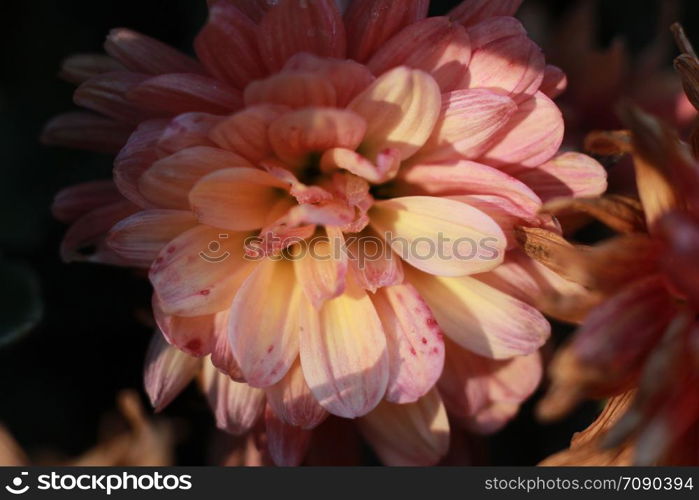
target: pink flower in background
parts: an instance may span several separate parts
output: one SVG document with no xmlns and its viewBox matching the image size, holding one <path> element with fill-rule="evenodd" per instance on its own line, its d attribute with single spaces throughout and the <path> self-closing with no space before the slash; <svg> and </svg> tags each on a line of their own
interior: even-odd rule
<svg viewBox="0 0 699 500">
<path fill-rule="evenodd" d="M 592 158 L 576 153 L 557 154 L 563 135 L 561 114 L 550 98 L 562 89 L 540 51 L 513 16 L 520 1 L 466 1 L 445 17 L 426 18 L 428 1 L 353 1 L 343 14 L 332 0 L 284 0 L 277 2 L 222 0 L 210 3 L 210 19 L 195 41 L 197 60 L 126 28 L 112 31 L 105 46 L 109 56 L 78 56 L 67 60 L 62 75 L 79 84 L 74 101 L 99 114 L 73 113 L 55 118 L 45 130 L 45 142 L 115 152 L 114 182 L 92 182 L 60 192 L 53 210 L 60 219 L 73 222 L 61 249 L 66 260 L 86 260 L 147 268 L 154 288 L 153 311 L 161 333 L 153 341 L 146 369 L 146 386 L 157 410 L 166 406 L 197 374 L 221 428 L 243 435 L 264 418 L 268 453 L 279 464 L 300 464 L 309 446 L 310 431 L 331 415 L 352 419 L 387 464 L 422 465 L 436 463 L 447 452 L 450 430 L 446 412 L 475 432 L 493 432 L 506 423 L 537 386 L 542 372 L 538 351 L 549 335 L 549 323 L 533 305 L 540 294 L 575 287 L 515 250 L 515 226 L 557 228 L 552 219 L 537 214 L 543 202 L 558 196 L 595 196 L 606 189 L 605 172 Z M 479 251 L 466 259 L 453 242 L 475 242 Z"/>
</svg>

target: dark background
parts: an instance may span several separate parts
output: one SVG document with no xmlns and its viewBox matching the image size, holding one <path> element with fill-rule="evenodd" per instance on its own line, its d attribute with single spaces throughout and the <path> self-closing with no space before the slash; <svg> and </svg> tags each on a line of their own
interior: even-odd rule
<svg viewBox="0 0 699 500">
<path fill-rule="evenodd" d="M 100 416 L 114 407 L 116 393 L 123 388 L 142 388 L 141 368 L 151 329 L 142 319 L 148 315 L 150 289 L 145 279 L 128 270 L 87 264 L 63 264 L 57 252 L 65 227 L 52 219 L 48 209 L 56 191 L 75 182 L 110 176 L 111 158 L 105 155 L 43 147 L 36 140 L 44 123 L 55 114 L 72 109 L 72 86 L 56 79 L 61 59 L 75 52 L 98 52 L 109 28 L 125 26 L 148 34 L 187 51 L 206 16 L 205 0 L 1 0 L 0 13 L 0 259 L 23 263 L 36 273 L 44 306 L 43 320 L 27 336 L 0 350 L 0 419 L 31 454 L 51 449 L 73 456 L 95 444 Z M 531 465 L 567 446 L 572 433 L 585 427 L 594 417 L 597 405 L 588 404 L 563 423 L 545 426 L 535 422 L 530 401 L 516 420 L 487 443 L 492 463 L 506 465 Z M 632 49 L 640 50 L 653 36 L 660 0 L 601 0 L 597 38 L 602 46 L 618 35 L 626 35 Z M 186 418 L 191 427 L 177 452 L 181 464 L 203 464 L 213 422 L 203 399 L 192 387 L 167 410 L 164 415 Z M 694 40 L 699 41 L 699 8 L 695 1 L 682 2 L 681 18 Z M 540 2 L 554 21 L 575 2 L 555 0 Z M 433 14 L 445 13 L 448 2 L 432 3 Z M 9 313 L 10 301 L 1 300 L 0 317 Z M 565 328 L 558 325 L 555 342 L 565 336 Z"/>
</svg>

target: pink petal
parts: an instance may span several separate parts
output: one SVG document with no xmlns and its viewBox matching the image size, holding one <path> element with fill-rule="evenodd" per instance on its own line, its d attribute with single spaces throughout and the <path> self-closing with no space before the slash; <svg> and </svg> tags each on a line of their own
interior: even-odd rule
<svg viewBox="0 0 699 500">
<path fill-rule="evenodd" d="M 523 0 L 465 0 L 450 12 L 450 17 L 456 21 L 468 26 L 473 25 L 491 17 L 500 16 L 513 16 L 521 4 Z"/>
<path fill-rule="evenodd" d="M 344 26 L 339 12 L 333 0 L 305 0 L 302 4 L 297 0 L 282 0 L 265 15 L 260 24 L 258 35 L 258 47 L 263 61 L 270 71 L 276 71 L 282 68 L 287 60 L 293 55 L 300 52 L 307 52 L 324 57 L 344 58 L 346 43 Z"/>
<path fill-rule="evenodd" d="M 168 344 L 160 333 L 156 333 L 153 337 L 146 355 L 144 379 L 145 389 L 156 412 L 160 412 L 172 402 L 192 380 L 200 368 L 200 360 L 184 353 Z"/>
<path fill-rule="evenodd" d="M 311 432 L 297 427 L 290 426 L 276 416 L 273 410 L 268 405 L 265 412 L 265 424 L 268 450 L 272 459 L 277 466 L 292 467 L 300 465 L 304 458 L 310 444 Z"/>
<path fill-rule="evenodd" d="M 406 27 L 380 47 L 366 64 L 375 75 L 380 75 L 397 66 L 406 66 L 425 71 L 433 76 L 442 91 L 446 92 L 457 88 L 463 80 L 471 57 L 471 49 L 469 37 L 464 27 L 451 23 L 447 17 L 432 17 L 417 22 Z"/>
<path fill-rule="evenodd" d="M 145 110 L 126 97 L 129 92 L 148 79 L 148 75 L 126 72 L 111 72 L 97 75 L 86 81 L 78 87 L 74 94 L 74 102 L 79 106 L 87 108 L 109 117 L 117 121 L 132 124 L 136 124 L 152 117 L 154 113 Z"/>
<path fill-rule="evenodd" d="M 334 88 L 338 107 L 343 108 L 347 106 L 349 102 L 371 84 L 375 79 L 371 72 L 364 66 L 354 61 L 322 58 L 306 53 L 298 53 L 288 60 L 284 68 L 286 70 L 316 73 L 331 83 Z"/>
<path fill-rule="evenodd" d="M 223 121 L 222 117 L 205 113 L 201 113 L 194 112 L 180 115 L 171 120 L 163 132 L 157 144 L 158 149 L 168 154 L 171 154 L 190 147 L 201 146 L 214 146 L 213 141 L 209 138 L 209 134 L 214 127 Z"/>
<path fill-rule="evenodd" d="M 425 18 L 429 4 L 429 0 L 354 0 L 350 4 L 344 18 L 347 34 L 347 47 L 348 57 L 361 62 L 365 62 L 388 40 L 406 26 Z"/>
<path fill-rule="evenodd" d="M 366 123 L 363 118 L 350 111 L 330 108 L 307 108 L 299 111 L 287 113 L 272 123 L 269 129 L 269 141 L 278 158 L 292 165 L 301 165 L 307 162 L 310 154 L 319 153 L 334 147 L 348 148 L 352 150 L 356 149 L 364 137 L 366 129 Z"/>
<path fill-rule="evenodd" d="M 128 99 L 138 105 L 156 112 L 167 114 L 178 114 L 190 112 L 202 112 L 216 114 L 227 114 L 242 107 L 242 96 L 238 90 L 227 86 L 221 82 L 210 77 L 191 73 L 171 73 L 150 78 L 133 87 L 128 93 Z"/>
<path fill-rule="evenodd" d="M 89 150 L 104 153 L 117 153 L 126 143 L 133 127 L 112 119 L 89 113 L 74 112 L 58 115 L 49 121 L 42 132 L 41 138 L 42 144 Z"/>
<path fill-rule="evenodd" d="M 384 74 L 350 103 L 349 108 L 366 120 L 368 126 L 365 140 L 361 148 L 362 153 L 370 160 L 374 161 L 381 152 L 387 149 L 395 149 L 399 151 L 401 159 L 406 159 L 416 152 L 428 139 L 439 116 L 441 97 L 437 83 L 425 72 L 404 67 L 398 67 Z"/>
<path fill-rule="evenodd" d="M 134 266 L 148 268 L 166 244 L 183 232 L 194 227 L 197 223 L 196 218 L 188 211 L 153 209 L 138 212 L 120 221 L 109 232 L 107 243 L 115 252 Z"/>
<path fill-rule="evenodd" d="M 237 155 L 221 149 L 201 146 L 185 149 L 152 164 L 138 180 L 138 189 L 148 201 L 159 207 L 186 210 L 190 209 L 189 194 L 193 187 L 201 178 L 215 171 L 232 167 L 246 167 L 250 165 L 248 161 Z"/>
<path fill-rule="evenodd" d="M 603 166 L 591 157 L 580 153 L 567 152 L 559 155 L 538 167 L 532 168 L 514 166 L 504 168 L 507 172 L 532 188 L 541 198 L 545 202 L 557 197 L 595 197 L 605 192 L 607 188 L 607 173 Z"/>
<path fill-rule="evenodd" d="M 564 73 L 562 69 L 552 65 L 548 65 L 545 67 L 544 78 L 541 84 L 540 91 L 547 95 L 549 98 L 554 99 L 565 91 L 568 83 L 566 74 Z"/>
<path fill-rule="evenodd" d="M 216 334 L 216 321 L 215 314 L 188 317 L 169 315 L 163 312 L 160 299 L 155 293 L 152 300 L 152 307 L 154 318 L 162 334 L 169 344 L 191 356 L 198 357 L 206 356 L 212 352 Z"/>
<path fill-rule="evenodd" d="M 564 129 L 563 119 L 560 111 L 552 101 L 542 93 L 537 92 L 533 97 L 522 103 L 510 122 L 499 134 L 502 138 L 488 151 L 482 157 L 486 163 L 496 166 L 511 164 L 519 164 L 526 167 L 535 167 L 549 160 L 558 150 L 562 142 Z"/>
<path fill-rule="evenodd" d="M 245 378 L 240 368 L 239 364 L 235 358 L 228 338 L 228 331 L 230 310 L 225 310 L 215 314 L 215 322 L 214 343 L 211 354 L 211 362 L 218 370 L 227 375 L 236 382 L 245 382 Z"/>
<path fill-rule="evenodd" d="M 62 63 L 59 77 L 64 80 L 78 85 L 95 76 L 105 73 L 125 71 L 125 68 L 117 61 L 110 57 L 103 54 L 75 54 L 65 59 Z"/>
<path fill-rule="evenodd" d="M 385 238 L 393 250 L 404 260 L 413 266 L 425 272 L 442 276 L 461 276 L 489 270 L 496 266 L 503 260 L 506 243 L 505 235 L 495 221 L 481 211 L 454 200 L 425 196 L 410 196 L 381 201 L 375 204 L 370 213 L 372 228 Z"/>
<path fill-rule="evenodd" d="M 447 342 L 446 359 L 443 373 L 438 385 L 439 391 L 450 414 L 466 419 L 469 429 L 477 433 L 489 434 L 501 429 L 516 413 L 522 403 L 534 393 L 542 378 L 542 362 L 539 352 L 506 360 L 493 360 L 479 356 L 451 342 Z"/>
<path fill-rule="evenodd" d="M 255 164 L 272 154 L 272 150 L 268 140 L 268 129 L 270 124 L 285 112 L 288 108 L 282 106 L 266 105 L 247 107 L 247 108 L 225 119 L 210 132 L 209 136 L 220 148 L 234 152 L 240 155 Z"/>
<path fill-rule="evenodd" d="M 428 304 L 444 333 L 459 345 L 482 356 L 494 359 L 506 359 L 514 356 L 525 355 L 535 351 L 545 343 L 550 333 L 550 325 L 543 316 L 535 308 L 472 277 L 447 278 L 434 276 L 411 270 L 406 276 Z"/>
<path fill-rule="evenodd" d="M 386 340 L 380 320 L 370 299 L 362 289 L 350 282 L 344 294 L 325 303 L 320 311 L 315 310 L 308 300 L 301 307 L 301 321 L 300 354 L 304 375 L 313 394 L 321 405 L 331 413 L 347 418 L 362 416 L 372 410 L 384 396 L 388 379 L 388 361 L 386 349 Z"/>
<path fill-rule="evenodd" d="M 438 324 L 429 308 L 413 286 L 405 284 L 381 288 L 372 298 L 375 307 L 381 319 L 387 339 L 390 372 L 386 397 L 387 401 L 400 404 L 411 403 L 424 396 L 434 386 L 442 371 L 444 360 L 444 344 Z"/>
<path fill-rule="evenodd" d="M 472 46 L 473 51 L 495 41 L 515 36 L 524 35 L 528 34 L 520 21 L 513 17 L 507 16 L 494 16 L 483 20 L 477 24 L 468 27 L 468 32 Z"/>
<path fill-rule="evenodd" d="M 187 231 L 175 239 L 163 249 L 151 268 L 149 276 L 166 314 L 186 316 L 199 316 L 216 313 L 229 307 L 235 293 L 252 269 L 250 265 L 243 260 L 245 233 L 231 233 L 201 225 Z"/>
<path fill-rule="evenodd" d="M 415 163 L 433 163 L 443 160 L 460 158 L 471 159 L 476 158 L 497 140 L 496 134 L 506 125 L 517 110 L 517 106 L 509 97 L 483 89 L 462 89 L 442 95 L 442 110 L 431 136 L 423 147 L 411 160 Z"/>
<path fill-rule="evenodd" d="M 244 95 L 244 102 L 247 107 L 262 104 L 280 105 L 295 108 L 318 106 L 332 107 L 336 105 L 337 97 L 333 85 L 322 76 L 311 72 L 293 71 L 286 71 L 272 75 L 266 79 L 254 81 L 245 88 Z"/>
<path fill-rule="evenodd" d="M 438 392 L 433 390 L 415 403 L 399 404 L 383 402 L 373 411 L 359 421 L 360 428 L 363 434 L 377 453 L 385 465 L 394 466 L 426 466 L 435 465 L 448 452 L 450 432 L 447 414 Z"/>
<path fill-rule="evenodd" d="M 301 255 L 294 255 L 294 268 L 297 280 L 306 296 L 316 309 L 320 309 L 325 302 L 342 294 L 345 289 L 345 281 L 348 265 L 348 260 L 344 245 L 344 238 L 339 230 L 328 227 L 326 230 L 328 234 L 328 239 L 322 241 L 315 239 L 310 247 L 303 247 Z"/>
<path fill-rule="evenodd" d="M 306 382 L 300 363 L 297 359 L 282 379 L 273 386 L 265 388 L 268 403 L 274 411 L 277 417 L 289 425 L 307 429 L 314 428 L 324 421 L 328 414 L 324 408 L 316 400 Z"/>
<path fill-rule="evenodd" d="M 65 234 L 60 248 L 61 258 L 66 262 L 80 261 L 119 264 L 124 263 L 104 242 L 107 232 L 120 220 L 136 212 L 139 208 L 128 201 L 122 200 L 95 209 L 83 215 L 74 222 Z"/>
<path fill-rule="evenodd" d="M 528 186 L 514 178 L 494 168 L 474 162 L 466 161 L 462 161 L 449 165 L 416 165 L 402 171 L 400 179 L 408 184 L 402 188 L 406 191 L 438 196 L 473 195 L 495 195 L 506 198 L 525 211 L 533 215 L 537 213 L 541 207 L 541 201 L 538 197 Z"/>
<path fill-rule="evenodd" d="M 469 68 L 469 73 L 466 80 L 469 88 L 486 88 L 504 92 L 509 95 L 519 103 L 526 100 L 536 92 L 544 77 L 545 62 L 543 54 L 540 48 L 526 36 L 520 35 L 496 40 L 482 46 L 474 51 Z"/>
<path fill-rule="evenodd" d="M 138 73 L 157 75 L 168 73 L 201 73 L 203 69 L 197 61 L 164 43 L 142 34 L 125 28 L 111 30 L 105 43 L 105 51 L 129 70 Z"/>
<path fill-rule="evenodd" d="M 228 376 L 221 373 L 209 362 L 204 362 L 202 373 L 202 388 L 214 413 L 217 427 L 235 435 L 242 435 L 251 430 L 263 412 L 265 403 L 264 390 L 253 388 L 246 384 L 233 381 Z"/>
<path fill-rule="evenodd" d="M 378 153 L 375 162 L 370 161 L 364 156 L 352 150 L 344 148 L 333 148 L 327 150 L 322 156 L 320 162 L 321 169 L 326 172 L 330 172 L 335 169 L 343 169 L 355 175 L 372 183 L 382 183 L 393 178 L 400 167 L 400 150 L 389 148 Z"/>
<path fill-rule="evenodd" d="M 265 72 L 260 62 L 257 50 L 257 26 L 234 5 L 226 2 L 218 2 L 210 7 L 208 22 L 196 38 L 194 44 L 197 55 L 209 73 L 239 89 L 243 89 L 249 83 L 264 76 Z"/>
<path fill-rule="evenodd" d="M 112 180 L 99 180 L 97 181 L 91 181 L 79 184 L 62 189 L 55 197 L 51 208 L 53 216 L 57 219 L 63 222 L 71 222 L 99 207 L 112 204 L 122 199 Z"/>
<path fill-rule="evenodd" d="M 222 169 L 207 175 L 197 182 L 188 194 L 192 210 L 200 221 L 205 224 L 235 231 L 243 231 L 257 229 L 264 227 L 269 208 L 279 199 L 286 195 L 287 185 L 264 171 L 252 168 L 239 167 Z"/>
<path fill-rule="evenodd" d="M 126 144 L 119 153 L 114 162 L 114 182 L 123 196 L 142 207 L 146 207 L 151 205 L 141 193 L 138 184 L 139 180 L 143 174 L 160 156 L 157 146 L 159 140 L 167 125 L 167 120 L 152 120 L 141 123 L 131 135 Z"/>
<path fill-rule="evenodd" d="M 367 230 L 356 235 L 348 235 L 347 248 L 350 256 L 349 260 L 353 276 L 363 288 L 374 293 L 381 287 L 401 284 L 404 279 L 403 268 L 401 260 L 391 249 L 383 238 L 368 230 Z"/>
<path fill-rule="evenodd" d="M 295 282 L 293 264 L 285 260 L 265 259 L 255 265 L 255 269 L 245 281 L 236 294 L 231 307 L 228 330 L 228 334 L 234 355 L 248 384 L 254 387 L 267 387 L 276 383 L 284 376 L 298 355 L 298 338 L 299 332 L 298 303 L 302 292 Z"/>
</svg>

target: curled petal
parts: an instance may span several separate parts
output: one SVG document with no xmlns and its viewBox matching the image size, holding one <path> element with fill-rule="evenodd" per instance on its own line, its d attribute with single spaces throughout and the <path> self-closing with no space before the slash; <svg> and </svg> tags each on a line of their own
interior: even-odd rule
<svg viewBox="0 0 699 500">
<path fill-rule="evenodd" d="M 205 113 L 192 112 L 179 115 L 172 120 L 166 127 L 158 141 L 157 145 L 160 150 L 166 153 L 171 154 L 187 148 L 198 146 L 212 146 L 215 144 L 209 139 L 209 134 L 212 129 L 224 119 L 218 116 Z"/>
<path fill-rule="evenodd" d="M 111 30 L 105 43 L 105 51 L 129 70 L 138 73 L 158 75 L 168 73 L 201 73 L 203 68 L 197 61 L 162 42 L 137 32 L 123 28 Z"/>
<path fill-rule="evenodd" d="M 351 60 L 345 60 L 322 58 L 306 53 L 300 53 L 293 56 L 285 65 L 285 70 L 317 73 L 330 82 L 335 90 L 338 107 L 343 108 L 355 97 L 376 79 L 366 67 Z"/>
<path fill-rule="evenodd" d="M 202 389 L 206 396 L 216 419 L 216 424 L 218 428 L 236 435 L 242 435 L 251 430 L 264 410 L 265 399 L 263 390 L 251 387 L 247 384 L 233 381 L 228 376 L 221 373 L 209 362 L 205 359 L 201 376 Z"/>
<path fill-rule="evenodd" d="M 297 280 L 300 284 L 306 296 L 316 309 L 320 309 L 325 301 L 332 299 L 342 294 L 345 288 L 345 279 L 348 267 L 348 257 L 346 252 L 344 238 L 339 230 L 332 228 L 326 228 L 328 235 L 328 240 L 319 241 L 315 240 L 310 248 L 304 246 L 301 254 L 294 256 L 294 268 Z"/>
<path fill-rule="evenodd" d="M 201 75 L 188 73 L 171 73 L 150 78 L 144 81 L 130 89 L 128 95 L 129 100 L 147 109 L 166 114 L 178 114 L 190 112 L 203 112 L 217 114 L 227 114 L 241 107 L 242 99 L 239 91 L 209 77 Z"/>
<path fill-rule="evenodd" d="M 432 163 L 457 157 L 468 159 L 476 158 L 488 148 L 497 137 L 496 133 L 505 126 L 517 110 L 517 106 L 509 97 L 484 89 L 464 89 L 443 94 L 441 114 L 429 139 L 413 159 L 412 163 Z"/>
<path fill-rule="evenodd" d="M 228 331 L 230 310 L 224 310 L 215 315 L 215 323 L 214 342 L 211 354 L 211 362 L 218 370 L 227 375 L 236 382 L 245 382 L 245 378 L 233 353 L 228 336 Z"/>
<path fill-rule="evenodd" d="M 255 269 L 239 289 L 232 303 L 229 320 L 228 335 L 235 357 L 248 384 L 254 387 L 265 387 L 275 384 L 284 376 L 298 355 L 298 337 L 299 333 L 298 304 L 301 292 L 294 278 L 293 263 L 284 260 L 265 259 L 255 265 Z"/>
<path fill-rule="evenodd" d="M 328 414 L 315 398 L 307 384 L 299 361 L 297 360 L 291 367 L 283 378 L 273 386 L 265 388 L 268 403 L 279 418 L 287 424 L 305 429 L 310 429 L 314 428 L 324 421 Z"/>
<path fill-rule="evenodd" d="M 269 207 L 286 194 L 287 185 L 266 172 L 252 168 L 239 167 L 222 169 L 207 175 L 197 182 L 189 193 L 189 200 L 193 211 L 201 223 L 236 231 L 258 229 L 264 226 Z"/>
<path fill-rule="evenodd" d="M 258 36 L 258 46 L 263 61 L 269 70 L 274 71 L 281 69 L 286 61 L 293 55 L 300 52 L 307 52 L 324 57 L 344 58 L 346 49 L 345 31 L 341 16 L 333 0 L 282 0 L 269 11 L 261 21 Z"/>
<path fill-rule="evenodd" d="M 529 186 L 545 201 L 558 197 L 591 197 L 600 195 L 607 190 L 607 174 L 604 168 L 594 159 L 584 154 L 572 152 L 567 152 L 559 155 L 547 162 L 534 168 L 516 167 L 504 168 L 509 174 L 519 179 Z"/>
<path fill-rule="evenodd" d="M 500 138 L 496 144 L 482 156 L 486 163 L 496 166 L 511 164 L 519 164 L 526 167 L 535 167 L 549 160 L 558 150 L 562 142 L 564 127 L 560 109 L 547 97 L 538 91 L 534 96 L 520 104 L 519 109 L 500 133 Z"/>
<path fill-rule="evenodd" d="M 476 50 L 492 42 L 515 36 L 526 36 L 527 32 L 521 22 L 515 18 L 510 16 L 494 16 L 483 20 L 477 24 L 468 27 L 468 33 L 471 40 L 472 50 Z"/>
<path fill-rule="evenodd" d="M 235 293 L 251 270 L 249 264 L 243 261 L 245 233 L 230 233 L 206 226 L 200 225 L 185 232 L 168 244 L 161 252 L 151 268 L 149 276 L 166 314 L 186 316 L 198 316 L 217 313 L 229 307 Z"/>
<path fill-rule="evenodd" d="M 406 26 L 425 18 L 429 4 L 428 0 L 358 0 L 351 2 L 344 18 L 347 34 L 347 51 L 349 57 L 360 62 L 365 62 L 388 40 Z"/>
<path fill-rule="evenodd" d="M 411 265 L 428 273 L 445 276 L 458 276 L 482 272 L 493 268 L 503 260 L 506 243 L 505 235 L 495 221 L 479 210 L 457 201 L 428 196 L 413 196 L 382 201 L 375 204 L 370 213 L 372 228 L 384 237 L 394 251 Z"/>
<path fill-rule="evenodd" d="M 374 293 L 380 288 L 403 283 L 404 277 L 403 268 L 401 260 L 391 249 L 387 244 L 385 240 L 369 230 L 365 230 L 357 235 L 352 235 L 348 237 L 347 247 L 351 269 L 354 277 L 363 288 Z"/>
<path fill-rule="evenodd" d="M 366 139 L 359 150 L 370 160 L 376 159 L 379 153 L 387 149 L 395 149 L 399 151 L 401 159 L 408 158 L 418 150 L 428 139 L 438 118 L 441 101 L 439 88 L 434 79 L 422 71 L 399 67 L 384 74 L 350 103 L 349 108 L 367 121 Z"/>
<path fill-rule="evenodd" d="M 389 360 L 389 381 L 386 396 L 387 401 L 400 404 L 411 403 L 426 395 L 436 382 L 442 371 L 444 360 L 444 344 L 441 331 L 431 311 L 413 286 L 407 283 L 383 288 L 373 295 L 372 300 L 386 332 Z"/>
<path fill-rule="evenodd" d="M 105 238 L 109 230 L 120 220 L 138 211 L 138 207 L 123 199 L 114 203 L 102 206 L 83 215 L 74 222 L 66 233 L 61 244 L 60 251 L 61 257 L 65 262 L 82 261 L 118 264 L 124 264 L 123 260 L 106 245 Z"/>
<path fill-rule="evenodd" d="M 396 149 L 387 149 L 378 153 L 375 163 L 369 160 L 361 154 L 346 148 L 333 148 L 326 151 L 322 156 L 320 162 L 321 169 L 325 171 L 331 171 L 337 168 L 345 170 L 371 183 L 382 183 L 394 177 L 400 167 L 400 152 Z"/>
<path fill-rule="evenodd" d="M 110 231 L 107 240 L 110 247 L 123 258 L 135 266 L 148 268 L 166 244 L 180 234 L 196 225 L 196 219 L 189 211 L 182 211 L 158 209 L 139 211 L 116 224 Z"/>
<path fill-rule="evenodd" d="M 210 7 L 208 22 L 196 38 L 194 44 L 197 55 L 202 63 L 211 74 L 239 89 L 243 89 L 249 83 L 264 76 L 265 72 L 260 62 L 257 47 L 257 26 L 240 10 L 240 5 L 234 5 L 228 2 L 218 2 Z"/>
<path fill-rule="evenodd" d="M 136 124 L 154 116 L 153 113 L 147 112 L 126 97 L 129 92 L 148 79 L 148 75 L 127 72 L 126 71 L 105 73 L 94 76 L 80 85 L 74 94 L 74 101 L 77 105 L 95 111 L 118 121 L 130 124 Z"/>
<path fill-rule="evenodd" d="M 465 0 L 450 12 L 450 17 L 456 21 L 468 26 L 473 25 L 488 18 L 498 16 L 513 16 L 521 4 L 523 0 Z"/>
<path fill-rule="evenodd" d="M 156 146 L 167 125 L 167 120 L 150 120 L 140 124 L 132 134 L 117 156 L 114 163 L 114 182 L 125 198 L 142 207 L 146 207 L 151 205 L 140 192 L 139 181 L 144 172 L 161 156 Z"/>
<path fill-rule="evenodd" d="M 331 413 L 346 418 L 353 418 L 364 415 L 376 407 L 385 394 L 388 378 L 388 359 L 386 349 L 386 338 L 378 315 L 366 292 L 350 281 L 344 294 L 326 302 L 320 310 L 316 310 L 309 301 L 302 301 L 301 316 L 300 356 L 304 375 L 313 394 L 321 405 Z"/>
<path fill-rule="evenodd" d="M 513 356 L 525 355 L 534 352 L 546 342 L 550 333 L 550 325 L 543 316 L 535 308 L 472 277 L 447 278 L 434 276 L 411 270 L 408 274 L 410 281 L 429 305 L 443 332 L 452 340 L 463 347 L 482 356 L 494 359 L 506 359 Z"/>
<path fill-rule="evenodd" d="M 144 198 L 159 207 L 185 210 L 190 209 L 189 194 L 195 184 L 203 177 L 215 171 L 235 167 L 246 167 L 251 164 L 245 159 L 233 153 L 221 149 L 201 146 L 183 150 L 155 162 L 138 180 L 138 188 Z"/>
<path fill-rule="evenodd" d="M 125 69 L 119 62 L 110 57 L 103 54 L 75 54 L 67 58 L 62 62 L 59 77 L 64 80 L 78 85 L 95 76 L 105 73 L 124 71 Z"/>
<path fill-rule="evenodd" d="M 71 222 L 75 220 L 89 212 L 102 206 L 109 205 L 122 199 L 120 194 L 111 180 L 100 180 L 87 182 L 65 188 L 57 194 L 52 205 L 52 213 L 55 218 L 63 222 Z"/>
<path fill-rule="evenodd" d="M 155 293 L 152 300 L 152 306 L 154 318 L 162 334 L 169 344 L 191 356 L 198 357 L 206 356 L 212 352 L 217 332 L 216 314 L 211 314 L 187 317 L 164 314 L 160 300 Z"/>
<path fill-rule="evenodd" d="M 105 153 L 116 153 L 125 145 L 132 131 L 132 127 L 126 124 L 94 114 L 78 112 L 60 114 L 49 121 L 42 132 L 41 139 L 43 144 L 88 150 Z"/>
<path fill-rule="evenodd" d="M 416 402 L 407 404 L 398 404 L 383 402 L 373 411 L 359 421 L 361 431 L 385 464 L 391 466 L 424 466 L 435 465 L 448 451 L 450 430 L 446 411 L 438 392 L 434 390 Z"/>
<path fill-rule="evenodd" d="M 416 165 L 403 170 L 399 179 L 407 184 L 404 188 L 408 191 L 439 196 L 480 195 L 495 195 L 506 198 L 526 212 L 533 216 L 541 207 L 541 201 L 535 193 L 525 184 L 497 169 L 474 162 L 466 161 L 462 161 L 449 165 Z"/>
<path fill-rule="evenodd" d="M 311 72 L 293 71 L 277 73 L 265 79 L 254 81 L 245 88 L 244 95 L 244 102 L 247 107 L 262 104 L 287 106 L 293 108 L 299 108 L 315 106 L 322 106 L 331 107 L 336 105 L 337 97 L 333 85 L 322 76 Z"/>
<path fill-rule="evenodd" d="M 469 74 L 467 80 L 469 88 L 487 88 L 505 92 L 518 102 L 524 101 L 536 92 L 544 79 L 545 61 L 541 49 L 525 35 L 519 35 L 495 40 L 482 46 L 474 51 L 468 70 Z"/>
<path fill-rule="evenodd" d="M 475 432 L 487 434 L 495 432 L 504 426 L 516 413 L 521 403 L 534 393 L 541 380 L 543 371 L 541 357 L 538 352 L 505 360 L 493 360 L 479 356 L 460 347 L 452 342 L 448 342 L 444 371 L 438 385 L 439 390 L 450 413 L 466 419 L 468 427 Z"/>
<path fill-rule="evenodd" d="M 640 202 L 636 199 L 614 194 L 593 198 L 560 198 L 552 200 L 544 205 L 543 210 L 556 215 L 563 215 L 573 213 L 583 213 L 596 219 L 618 232 L 623 233 L 637 233 L 646 231 L 644 215 Z"/>
<path fill-rule="evenodd" d="M 160 412 L 172 402 L 175 398 L 191 381 L 199 370 L 200 366 L 200 360 L 185 353 L 168 344 L 160 333 L 156 333 L 153 337 L 146 355 L 144 379 L 145 389 L 156 412 Z"/>
<path fill-rule="evenodd" d="M 209 135 L 212 141 L 221 148 L 234 152 L 240 155 L 255 164 L 272 154 L 272 150 L 268 140 L 268 129 L 270 124 L 282 115 L 282 113 L 289 109 L 283 106 L 265 105 L 249 107 L 225 119 L 211 130 Z"/>
<path fill-rule="evenodd" d="M 451 23 L 447 17 L 431 17 L 407 26 L 378 49 L 366 65 L 376 75 L 380 75 L 397 66 L 406 66 L 425 71 L 433 76 L 443 92 L 457 88 L 463 80 L 471 57 L 471 49 L 469 36 L 461 25 Z"/>
<path fill-rule="evenodd" d="M 366 129 L 366 123 L 363 118 L 350 111 L 330 108 L 306 108 L 298 111 L 287 113 L 272 123 L 269 129 L 269 141 L 276 155 L 282 160 L 294 165 L 302 164 L 307 161 L 309 154 L 322 152 L 328 149 L 336 147 L 347 148 L 353 150 L 357 148 L 364 137 Z"/>
<path fill-rule="evenodd" d="M 554 99 L 565 91 L 568 83 L 566 74 L 561 69 L 556 66 L 548 65 L 545 68 L 543 80 L 541 84 L 540 91 L 547 95 L 549 98 Z"/>
<path fill-rule="evenodd" d="M 265 425 L 268 450 L 273 461 L 278 466 L 282 466 L 291 467 L 300 465 L 304 458 L 310 444 L 311 432 L 298 427 L 290 426 L 276 416 L 273 410 L 268 405 L 265 412 Z"/>
<path fill-rule="evenodd" d="M 675 286 L 687 296 L 693 304 L 699 304 L 699 284 L 696 260 L 699 253 L 699 222 L 683 214 L 674 213 L 665 216 L 660 220 L 659 227 L 660 233 L 668 245 L 667 255 L 662 264 Z"/>
</svg>

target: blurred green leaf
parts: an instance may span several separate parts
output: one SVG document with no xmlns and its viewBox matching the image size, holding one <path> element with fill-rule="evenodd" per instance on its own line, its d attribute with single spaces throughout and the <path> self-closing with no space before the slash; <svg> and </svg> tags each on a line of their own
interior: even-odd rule
<svg viewBox="0 0 699 500">
<path fill-rule="evenodd" d="M 0 348 L 18 339 L 27 333 L 38 324 L 43 314 L 43 304 L 40 294 L 39 280 L 34 270 L 23 264 L 13 263 L 0 259 Z"/>
</svg>

